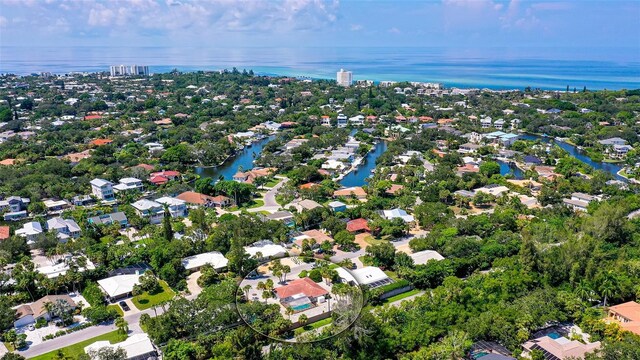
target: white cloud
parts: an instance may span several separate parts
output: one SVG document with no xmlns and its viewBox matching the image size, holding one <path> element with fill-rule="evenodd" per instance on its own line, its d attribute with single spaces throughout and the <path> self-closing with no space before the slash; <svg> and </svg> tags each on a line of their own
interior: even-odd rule
<svg viewBox="0 0 640 360">
<path fill-rule="evenodd" d="M 6 26 L 8 22 L 6 17 L 2 16 L 0 16 L 0 27 L 2 27 Z"/>
<path fill-rule="evenodd" d="M 351 24 L 350 29 L 352 31 L 359 31 L 363 29 L 363 26 L 360 24 Z"/>
<path fill-rule="evenodd" d="M 401 32 L 398 28 L 394 27 L 393 27 L 388 30 L 389 33 L 398 34 L 402 33 Z"/>
</svg>

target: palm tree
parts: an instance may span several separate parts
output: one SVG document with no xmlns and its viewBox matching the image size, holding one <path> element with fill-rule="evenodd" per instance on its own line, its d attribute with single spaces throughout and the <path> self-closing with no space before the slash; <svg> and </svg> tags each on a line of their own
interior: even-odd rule
<svg viewBox="0 0 640 360">
<path fill-rule="evenodd" d="M 119 317 L 118 317 L 115 322 L 116 327 L 117 327 L 119 332 L 123 334 L 127 334 L 129 329 L 128 328 L 128 324 L 126 320 L 123 319 L 125 318 Z"/>
<path fill-rule="evenodd" d="M 581 300 L 586 301 L 590 301 L 592 293 L 592 290 L 590 286 L 587 281 L 583 279 L 584 280 L 581 280 L 576 289 L 576 293 Z"/>
<path fill-rule="evenodd" d="M 603 305 L 606 309 L 607 303 L 607 299 L 612 297 L 614 295 L 615 287 L 612 281 L 606 278 L 600 286 L 599 290 L 604 299 Z"/>
<path fill-rule="evenodd" d="M 243 290 L 245 294 L 245 297 L 248 301 L 249 297 L 249 293 L 252 288 L 253 287 L 249 284 L 248 284 L 243 287 Z"/>
<path fill-rule="evenodd" d="M 287 306 L 285 312 L 287 316 L 288 316 L 290 320 L 291 319 L 291 315 L 294 314 L 295 311 L 294 310 L 290 305 L 288 308 Z"/>
<path fill-rule="evenodd" d="M 263 291 L 262 293 L 262 297 L 265 301 L 265 305 L 267 303 L 267 299 L 271 298 L 271 293 L 268 291 Z"/>
<path fill-rule="evenodd" d="M 291 267 L 288 265 L 284 265 L 282 268 L 283 278 L 283 282 L 286 282 L 286 278 L 287 274 L 291 272 Z"/>
<path fill-rule="evenodd" d="M 304 314 L 303 314 L 298 318 L 298 322 L 303 326 L 308 322 L 308 317 Z"/>
</svg>

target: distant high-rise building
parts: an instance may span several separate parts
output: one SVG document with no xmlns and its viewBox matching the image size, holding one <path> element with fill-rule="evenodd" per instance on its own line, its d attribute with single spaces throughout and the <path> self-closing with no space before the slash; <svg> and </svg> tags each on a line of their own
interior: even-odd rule
<svg viewBox="0 0 640 360">
<path fill-rule="evenodd" d="M 338 85 L 343 86 L 351 86 L 353 81 L 352 72 L 348 71 L 344 71 L 344 69 L 340 69 L 340 70 L 337 74 L 337 81 Z"/>
<path fill-rule="evenodd" d="M 146 76 L 150 75 L 149 74 L 149 71 L 148 66 L 144 66 L 134 65 L 132 66 L 131 67 L 131 75 Z"/>
<path fill-rule="evenodd" d="M 110 74 L 112 77 L 123 76 L 133 75 L 134 76 L 148 76 L 149 74 L 148 66 L 144 66 L 134 65 L 130 66 L 120 65 L 114 65 L 110 67 Z"/>
</svg>

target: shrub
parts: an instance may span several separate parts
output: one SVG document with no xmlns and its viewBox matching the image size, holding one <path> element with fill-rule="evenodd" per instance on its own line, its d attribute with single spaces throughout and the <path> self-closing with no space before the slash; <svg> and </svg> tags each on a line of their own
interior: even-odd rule
<svg viewBox="0 0 640 360">
<path fill-rule="evenodd" d="M 322 281 L 322 277 L 321 272 L 317 269 L 312 269 L 308 276 L 315 282 L 318 283 Z"/>
<path fill-rule="evenodd" d="M 307 270 L 304 270 L 300 272 L 298 276 L 300 277 L 298 278 L 304 278 L 308 276 L 308 274 Z"/>
</svg>

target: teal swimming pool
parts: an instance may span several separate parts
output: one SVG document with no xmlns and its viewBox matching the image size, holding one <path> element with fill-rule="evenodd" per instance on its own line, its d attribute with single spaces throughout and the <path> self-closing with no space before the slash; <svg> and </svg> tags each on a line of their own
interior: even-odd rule
<svg viewBox="0 0 640 360">
<path fill-rule="evenodd" d="M 296 312 L 305 310 L 311 308 L 311 304 L 307 303 L 308 304 L 303 304 L 290 307 Z"/>
</svg>

